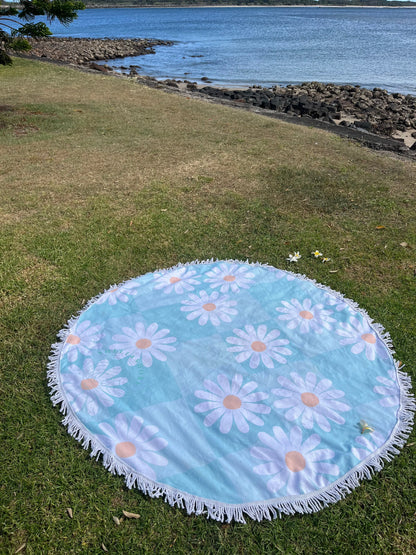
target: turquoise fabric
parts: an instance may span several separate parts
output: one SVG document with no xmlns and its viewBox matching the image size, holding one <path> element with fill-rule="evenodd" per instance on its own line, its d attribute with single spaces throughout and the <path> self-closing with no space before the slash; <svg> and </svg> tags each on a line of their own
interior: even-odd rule
<svg viewBox="0 0 416 555">
<path fill-rule="evenodd" d="M 201 498 L 225 504 L 245 505 L 291 498 L 328 490 L 383 447 L 397 425 L 400 400 L 400 387 L 393 357 L 379 330 L 364 313 L 343 297 L 299 276 L 267 266 L 221 261 L 187 265 L 138 277 L 104 293 L 87 307 L 66 333 L 59 358 L 59 391 L 69 411 L 70 419 L 121 472 L 140 476 L 144 482 L 161 484 L 165 491 L 182 492 L 189 498 Z M 372 429 L 365 432 L 364 421 Z"/>
</svg>

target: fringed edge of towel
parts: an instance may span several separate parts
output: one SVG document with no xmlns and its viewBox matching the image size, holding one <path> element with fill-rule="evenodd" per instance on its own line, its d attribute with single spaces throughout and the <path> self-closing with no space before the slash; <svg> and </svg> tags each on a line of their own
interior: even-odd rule
<svg viewBox="0 0 416 555">
<path fill-rule="evenodd" d="M 287 274 L 309 282 L 340 299 L 366 318 L 388 349 L 394 363 L 400 391 L 400 405 L 398 411 L 396 425 L 387 441 L 379 448 L 342 477 L 325 488 L 306 495 L 267 500 L 262 502 L 242 504 L 227 504 L 192 495 L 153 481 L 132 470 L 107 451 L 103 445 L 91 434 L 73 412 L 63 393 L 60 377 L 60 356 L 71 329 L 81 315 L 93 305 L 100 297 L 116 287 L 120 287 L 131 280 L 110 287 L 90 300 L 78 314 L 70 319 L 65 326 L 57 335 L 60 341 L 52 345 L 48 366 L 47 376 L 51 399 L 54 406 L 59 405 L 64 416 L 62 423 L 67 429 L 69 434 L 82 444 L 83 449 L 91 450 L 90 456 L 98 460 L 101 456 L 104 467 L 114 474 L 124 476 L 127 488 L 135 487 L 151 497 L 163 497 L 169 504 L 186 510 L 188 514 L 204 515 L 218 521 L 246 523 L 245 515 L 259 522 L 264 519 L 271 520 L 283 514 L 304 514 L 316 512 L 342 499 L 360 485 L 361 480 L 371 479 L 374 473 L 382 469 L 385 461 L 391 461 L 405 444 L 412 430 L 416 403 L 411 390 L 411 378 L 401 370 L 404 366 L 393 358 L 394 351 L 390 335 L 381 324 L 375 323 L 364 309 L 344 295 L 301 274 L 278 269 Z M 160 269 L 155 272 L 166 272 L 186 266 L 221 262 L 251 265 L 277 271 L 275 267 L 262 263 L 253 263 L 248 261 L 211 259 L 211 260 L 182 263 L 167 269 Z M 151 272 L 140 277 L 155 273 Z"/>
</svg>

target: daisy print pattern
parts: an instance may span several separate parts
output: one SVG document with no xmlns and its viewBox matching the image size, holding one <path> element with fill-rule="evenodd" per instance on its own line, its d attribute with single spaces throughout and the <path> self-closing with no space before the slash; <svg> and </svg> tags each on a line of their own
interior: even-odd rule
<svg viewBox="0 0 416 555">
<path fill-rule="evenodd" d="M 153 323 L 146 328 L 142 322 L 137 322 L 134 329 L 126 327 L 121 328 L 124 335 L 118 334 L 113 336 L 112 339 L 117 342 L 113 344 L 108 348 L 120 351 L 114 356 L 119 359 L 129 357 L 127 364 L 134 367 L 140 359 L 146 368 L 152 367 L 154 358 L 164 363 L 167 359 L 165 352 L 171 352 L 177 349 L 170 344 L 176 342 L 176 337 L 168 336 L 170 329 L 162 329 L 158 331 L 158 323 Z"/>
<path fill-rule="evenodd" d="M 357 317 L 350 317 L 349 323 L 342 322 L 338 325 L 342 326 L 336 330 L 336 333 L 343 338 L 338 342 L 343 346 L 348 345 L 352 345 L 350 350 L 354 355 L 358 355 L 363 352 L 368 360 L 373 361 L 378 357 L 384 359 L 388 357 L 387 353 L 376 333 L 365 320 L 360 321 Z"/>
<path fill-rule="evenodd" d="M 64 354 L 65 352 L 69 361 L 74 363 L 77 359 L 80 352 L 83 356 L 88 356 L 91 354 L 91 350 L 95 348 L 101 337 L 101 325 L 91 325 L 91 321 L 85 320 L 77 325 L 74 331 L 68 334 L 65 340 Z"/>
<path fill-rule="evenodd" d="M 273 430 L 273 436 L 263 432 L 258 433 L 258 438 L 263 445 L 252 447 L 251 452 L 252 457 L 266 461 L 252 468 L 254 473 L 265 476 L 271 476 L 267 483 L 267 489 L 275 494 L 286 487 L 286 495 L 291 496 L 305 494 L 328 485 L 330 482 L 325 475 L 338 476 L 340 471 L 338 466 L 329 462 L 335 454 L 331 449 L 316 449 L 322 440 L 318 434 L 312 434 L 302 442 L 302 430 L 294 425 L 287 436 L 281 427 L 275 426 Z"/>
<path fill-rule="evenodd" d="M 320 428 L 326 432 L 331 431 L 331 427 L 330 420 L 341 425 L 345 423 L 345 419 L 338 413 L 349 411 L 351 407 L 343 402 L 338 400 L 346 395 L 340 390 L 332 389 L 332 382 L 327 379 L 317 380 L 317 375 L 309 371 L 304 379 L 298 374 L 293 371 L 290 375 L 291 379 L 284 376 L 279 376 L 278 381 L 282 388 L 273 389 L 272 393 L 277 396 L 282 398 L 274 402 L 273 406 L 277 409 L 287 409 L 283 416 L 289 421 L 293 421 L 299 418 L 303 427 L 307 429 L 312 429 L 315 421 Z"/>
<path fill-rule="evenodd" d="M 210 295 L 204 290 L 197 294 L 190 294 L 188 300 L 182 301 L 181 311 L 190 313 L 186 317 L 189 321 L 198 318 L 199 325 L 204 326 L 208 321 L 215 326 L 217 326 L 224 322 L 228 323 L 232 321 L 232 316 L 234 316 L 239 312 L 234 307 L 238 302 L 231 300 L 225 295 L 220 296 L 219 292 L 215 291 Z"/>
<path fill-rule="evenodd" d="M 234 422 L 239 432 L 246 433 L 249 431 L 249 422 L 257 426 L 263 426 L 265 422 L 256 414 L 268 414 L 271 410 L 269 406 L 259 402 L 268 398 L 268 394 L 263 392 L 253 392 L 258 386 L 257 382 L 251 381 L 243 385 L 243 377 L 239 374 L 235 374 L 231 382 L 231 384 L 225 375 L 221 374 L 217 376 L 217 383 L 207 380 L 204 381 L 204 386 L 207 390 L 198 390 L 193 394 L 204 401 L 194 407 L 195 412 L 200 413 L 210 411 L 204 420 L 204 425 L 210 427 L 220 419 L 219 431 L 223 434 L 229 433 Z"/>
<path fill-rule="evenodd" d="M 158 452 L 164 449 L 169 444 L 163 437 L 155 437 L 159 430 L 156 426 L 151 425 L 145 426 L 142 418 L 136 415 L 129 419 L 125 414 L 121 413 L 115 417 L 114 426 L 106 422 L 100 423 L 99 427 L 105 435 L 97 435 L 97 437 L 113 454 L 139 473 L 152 480 L 156 480 L 156 473 L 153 466 L 167 466 L 168 460 Z"/>
<path fill-rule="evenodd" d="M 69 365 L 69 373 L 63 375 L 62 381 L 65 392 L 73 410 L 77 413 L 84 408 L 91 417 L 98 413 L 100 407 L 108 407 L 114 404 L 115 398 L 120 398 L 125 395 L 125 391 L 119 387 L 123 385 L 129 380 L 125 377 L 117 377 L 122 370 L 119 366 L 108 368 L 110 362 L 102 359 L 95 367 L 91 358 L 85 359 L 82 369 L 76 365 Z"/>
<path fill-rule="evenodd" d="M 282 301 L 283 306 L 275 309 L 281 313 L 278 320 L 286 321 L 287 328 L 291 330 L 298 328 L 300 333 L 304 334 L 312 332 L 319 334 L 325 330 L 330 330 L 335 319 L 331 317 L 332 311 L 324 309 L 323 304 L 317 304 L 313 306 L 311 299 L 305 299 L 302 304 L 298 299 L 292 299 L 291 302 L 286 301 Z"/>
<path fill-rule="evenodd" d="M 234 264 L 230 265 L 226 263 L 221 263 L 217 266 L 216 266 L 205 275 L 209 276 L 204 281 L 210 284 L 211 289 L 219 287 L 221 293 L 226 293 L 230 290 L 234 293 L 239 291 L 241 289 L 248 289 L 253 282 L 254 274 L 249 271 L 250 269 L 239 264 Z"/>
<path fill-rule="evenodd" d="M 163 290 L 164 294 L 169 294 L 173 292 L 180 295 L 186 292 L 193 291 L 195 285 L 199 285 L 199 281 L 195 279 L 196 271 L 192 269 L 188 269 L 187 267 L 183 267 L 166 272 L 162 274 L 156 274 L 157 279 L 154 288 L 156 290 Z"/>
<path fill-rule="evenodd" d="M 394 370 L 389 370 L 388 373 L 390 379 L 382 376 L 379 376 L 375 379 L 383 385 L 378 385 L 373 388 L 374 392 L 384 396 L 383 398 L 379 400 L 380 405 L 384 407 L 394 407 L 400 405 L 400 390 L 397 383 L 396 378 L 396 374 Z"/>
<path fill-rule="evenodd" d="M 246 325 L 244 330 L 238 329 L 233 330 L 235 336 L 227 337 L 226 341 L 234 346 L 227 349 L 230 352 L 238 353 L 235 358 L 239 364 L 248 360 L 250 368 L 255 369 L 259 366 L 260 362 L 268 368 L 274 368 L 274 360 L 281 364 L 287 363 L 285 356 L 292 355 L 292 351 L 286 347 L 290 341 L 286 339 L 277 339 L 280 335 L 280 331 L 275 329 L 267 333 L 267 325 L 262 325 L 258 326 L 257 330 L 251 325 Z"/>
<path fill-rule="evenodd" d="M 385 443 L 386 437 L 379 431 L 375 431 L 367 434 L 361 434 L 355 438 L 355 444 L 351 451 L 354 456 L 359 460 L 363 460 L 369 456 L 375 454 L 373 453 Z"/>
<path fill-rule="evenodd" d="M 327 304 L 330 306 L 335 310 L 339 312 L 349 308 L 349 305 L 341 298 L 336 297 L 328 293 L 325 296 L 326 305 Z"/>
<path fill-rule="evenodd" d="M 110 306 L 114 306 L 119 302 L 127 303 L 130 299 L 131 296 L 136 296 L 139 286 L 137 282 L 131 281 L 119 287 L 115 286 L 103 294 L 96 302 L 96 304 L 103 304 L 107 302 Z"/>
<path fill-rule="evenodd" d="M 294 274 L 287 272 L 282 271 L 282 270 L 277 269 L 275 270 L 274 271 L 274 277 L 279 280 L 283 278 L 286 278 L 287 281 L 292 281 L 296 279 Z"/>
</svg>

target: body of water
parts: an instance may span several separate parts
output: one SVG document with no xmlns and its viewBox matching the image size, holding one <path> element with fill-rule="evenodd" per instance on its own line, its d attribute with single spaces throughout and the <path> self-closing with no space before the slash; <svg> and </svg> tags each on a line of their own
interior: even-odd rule
<svg viewBox="0 0 416 555">
<path fill-rule="evenodd" d="M 68 27 L 53 23 L 50 27 L 56 36 L 104 38 L 153 38 L 176 41 L 172 47 L 157 47 L 155 55 L 123 59 L 124 65 L 136 64 L 140 66 L 140 73 L 162 79 L 167 78 L 186 79 L 200 82 L 202 77 L 207 77 L 216 85 L 241 86 L 256 84 L 264 86 L 294 84 L 309 81 L 356 84 L 370 88 L 379 87 L 392 91 L 416 94 L 416 9 L 350 8 L 320 8 L 316 7 L 282 8 L 232 8 L 182 8 L 88 9 L 79 13 L 79 18 Z"/>
</svg>

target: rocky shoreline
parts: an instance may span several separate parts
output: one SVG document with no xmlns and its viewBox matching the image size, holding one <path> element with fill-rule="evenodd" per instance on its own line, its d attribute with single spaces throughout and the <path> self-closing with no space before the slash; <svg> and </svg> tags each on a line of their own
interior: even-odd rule
<svg viewBox="0 0 416 555">
<path fill-rule="evenodd" d="M 340 85 L 312 82 L 282 87 L 263 88 L 255 85 L 246 89 L 229 89 L 208 85 L 209 81 L 205 76 L 201 78 L 202 84 L 185 80 L 170 80 L 161 81 L 137 74 L 138 66 L 123 66 L 113 67 L 107 64 L 113 59 L 155 53 L 154 46 L 174 44 L 172 42 L 153 39 L 93 39 L 50 37 L 31 41 L 32 45 L 31 56 L 73 65 L 86 69 L 110 74 L 127 76 L 147 85 L 209 100 L 253 110 L 286 120 L 331 130 L 339 134 L 359 141 L 373 148 L 388 150 L 416 157 L 416 96 L 391 93 L 379 88 L 371 90 L 352 85 Z"/>
<path fill-rule="evenodd" d="M 46 37 L 38 39 L 29 39 L 31 46 L 30 55 L 35 57 L 44 58 L 69 64 L 82 65 L 95 61 L 108 60 L 133 56 L 137 56 L 156 53 L 153 47 L 163 45 L 173 45 L 172 41 L 166 41 L 155 39 L 111 39 L 107 38 L 101 39 L 62 37 Z"/>
</svg>

